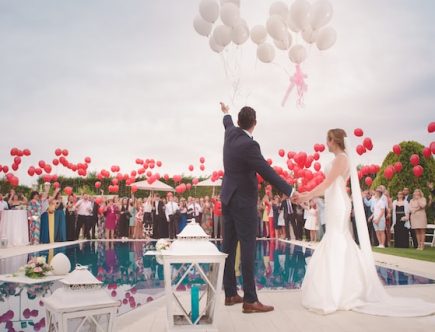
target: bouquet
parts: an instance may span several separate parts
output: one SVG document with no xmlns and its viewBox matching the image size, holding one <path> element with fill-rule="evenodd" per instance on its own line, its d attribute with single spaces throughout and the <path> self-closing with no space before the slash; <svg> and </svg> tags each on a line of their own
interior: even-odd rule
<svg viewBox="0 0 435 332">
<path fill-rule="evenodd" d="M 32 257 L 24 267 L 25 275 L 26 276 L 30 278 L 41 278 L 45 276 L 47 272 L 51 271 L 52 267 L 48 264 L 46 262 L 46 258 L 42 256 L 38 257 Z"/>
<path fill-rule="evenodd" d="M 169 248 L 171 244 L 171 242 L 165 239 L 159 239 L 156 244 L 156 251 L 158 252 L 162 252 L 160 251 L 165 250 Z"/>
</svg>

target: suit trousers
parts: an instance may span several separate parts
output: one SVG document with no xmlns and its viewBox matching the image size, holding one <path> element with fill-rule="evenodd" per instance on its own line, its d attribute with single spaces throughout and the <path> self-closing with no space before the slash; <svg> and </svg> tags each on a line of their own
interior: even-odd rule
<svg viewBox="0 0 435 332">
<path fill-rule="evenodd" d="M 251 204 L 241 203 L 236 194 L 234 194 L 228 205 L 222 204 L 222 208 L 224 225 L 223 229 L 224 233 L 223 240 L 223 252 L 228 254 L 225 265 L 223 282 L 225 291 L 225 296 L 229 297 L 237 295 L 237 285 L 235 273 L 235 260 L 237 244 L 240 241 L 241 259 L 244 296 L 244 302 L 252 303 L 258 300 L 256 292 L 254 264 L 255 260 L 257 225 L 258 218 L 257 213 L 256 201 Z"/>
</svg>

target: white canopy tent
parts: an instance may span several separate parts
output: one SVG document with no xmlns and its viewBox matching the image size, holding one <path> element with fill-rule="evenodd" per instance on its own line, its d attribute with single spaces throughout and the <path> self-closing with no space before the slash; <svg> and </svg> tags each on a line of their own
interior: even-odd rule
<svg viewBox="0 0 435 332">
<path fill-rule="evenodd" d="M 222 183 L 222 179 L 217 179 L 217 180 L 213 182 L 210 176 L 210 178 L 207 179 L 198 183 L 196 186 L 200 186 L 207 187 L 207 186 L 212 187 L 221 187 Z"/>
<path fill-rule="evenodd" d="M 171 191 L 175 191 L 176 190 L 172 187 L 158 180 L 154 181 L 151 185 L 145 180 L 141 181 L 139 181 L 131 184 L 130 186 L 136 186 L 138 190 L 160 191 L 167 191 L 167 192 Z"/>
</svg>

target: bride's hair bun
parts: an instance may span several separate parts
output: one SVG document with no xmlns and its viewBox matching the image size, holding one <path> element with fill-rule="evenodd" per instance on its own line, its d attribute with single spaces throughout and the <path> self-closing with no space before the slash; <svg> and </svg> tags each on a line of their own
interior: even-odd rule
<svg viewBox="0 0 435 332">
<path fill-rule="evenodd" d="M 327 135 L 328 141 L 333 141 L 340 149 L 345 150 L 345 148 L 344 137 L 348 137 L 347 136 L 346 132 L 342 129 L 338 128 L 334 129 L 331 129 L 329 130 Z"/>
</svg>

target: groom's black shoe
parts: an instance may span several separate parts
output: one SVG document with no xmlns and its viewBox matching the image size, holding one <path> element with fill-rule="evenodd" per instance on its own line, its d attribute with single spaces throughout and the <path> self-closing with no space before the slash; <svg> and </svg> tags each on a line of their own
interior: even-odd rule
<svg viewBox="0 0 435 332">
<path fill-rule="evenodd" d="M 271 306 L 264 305 L 258 301 L 257 302 L 251 303 L 244 302 L 243 305 L 243 313 L 254 313 L 269 312 L 274 310 L 274 308 L 275 307 Z"/>
<path fill-rule="evenodd" d="M 230 297 L 226 297 L 225 300 L 225 306 L 230 306 L 236 304 L 243 303 L 243 298 L 237 294 L 237 295 Z"/>
</svg>

